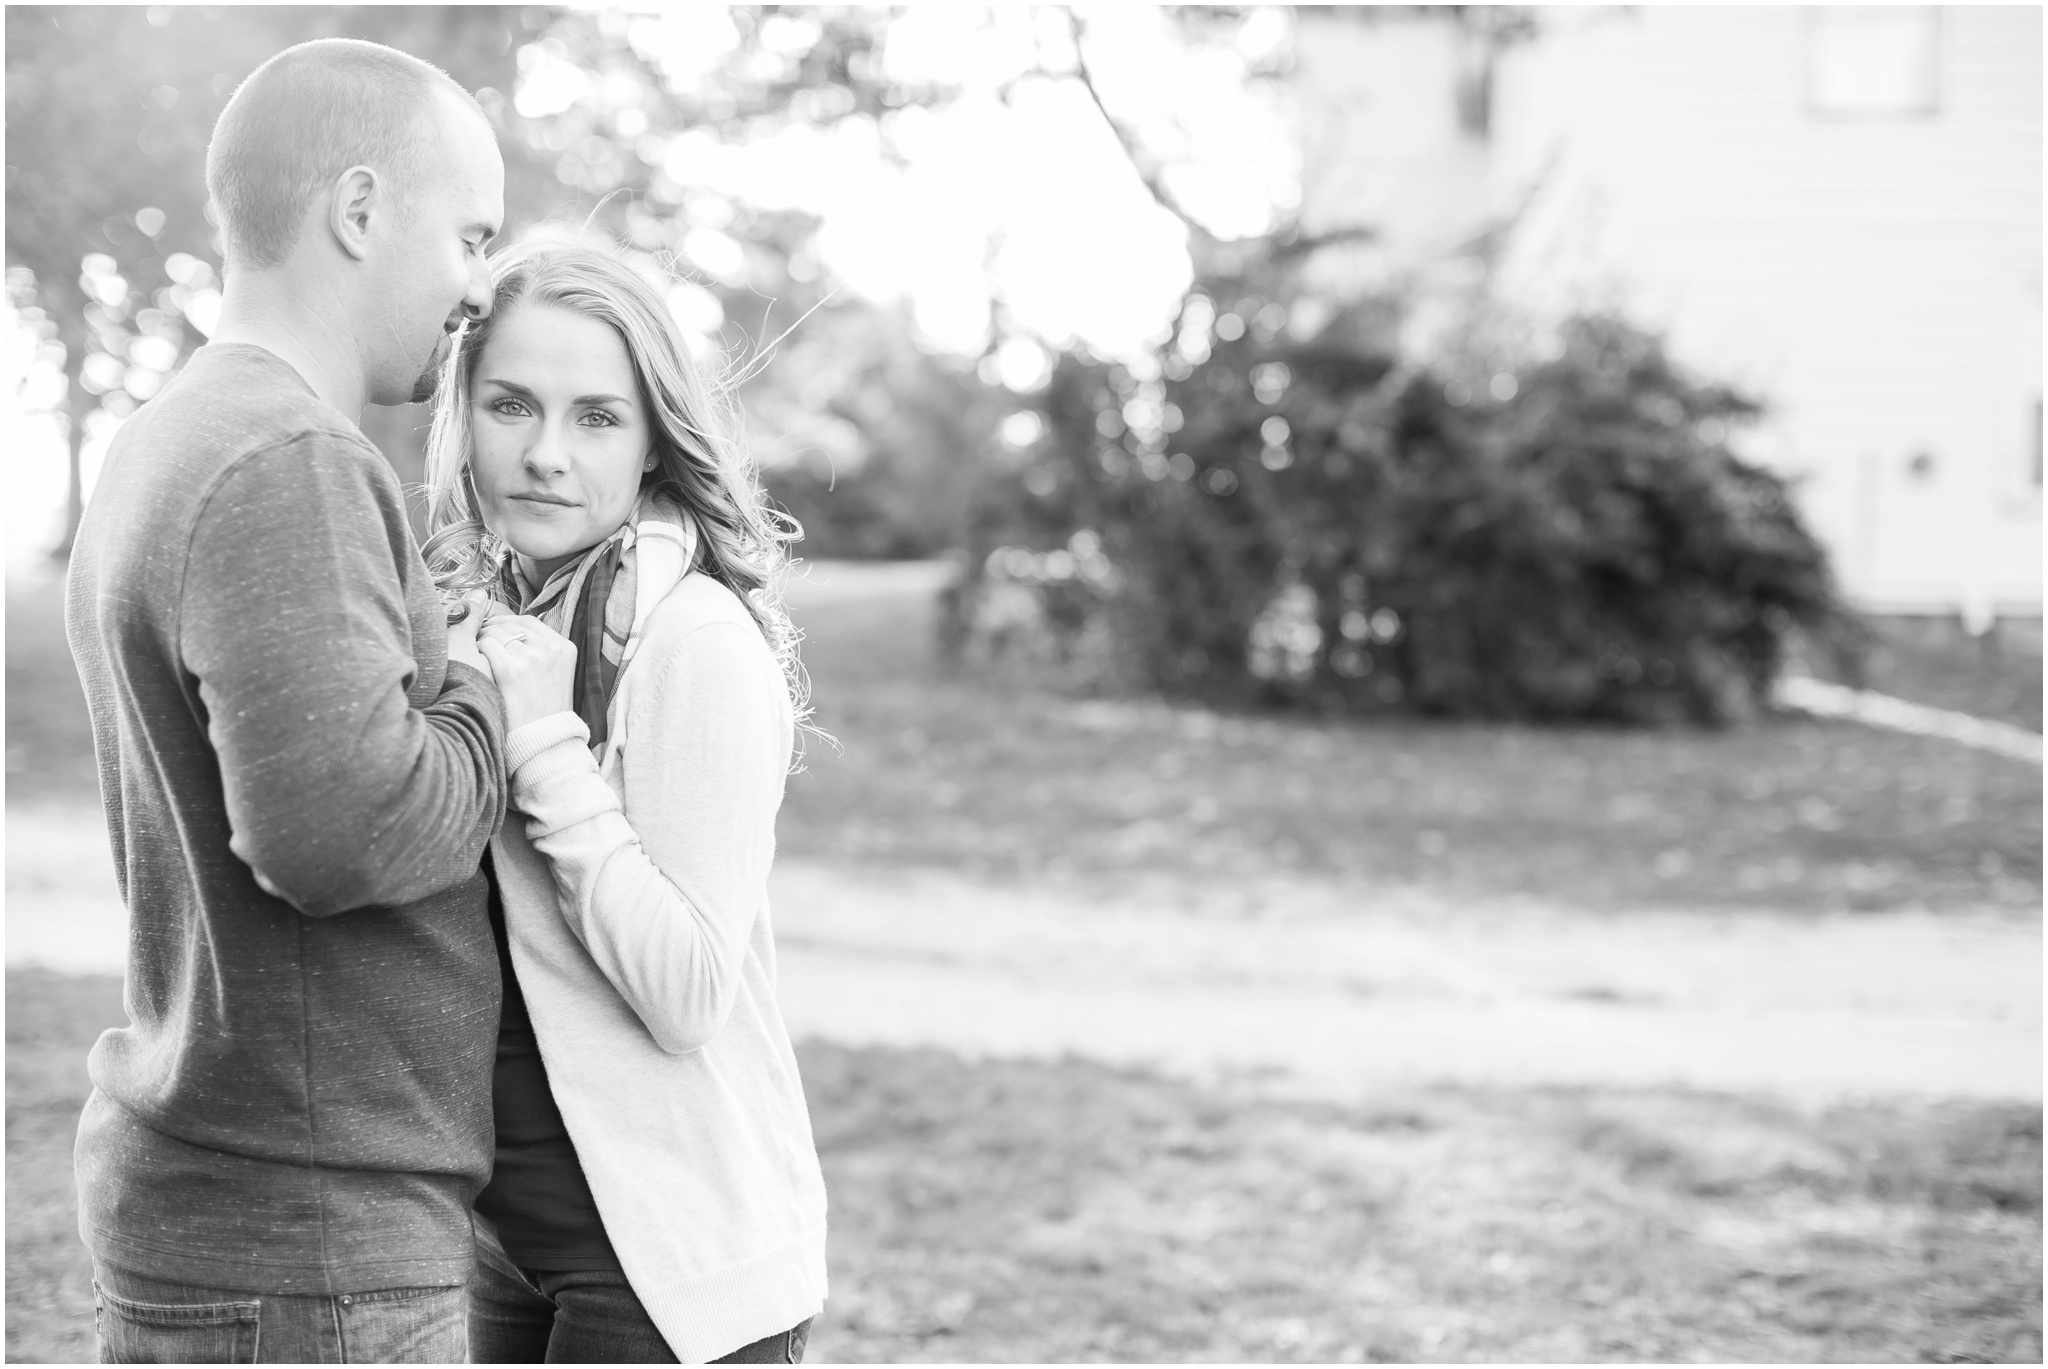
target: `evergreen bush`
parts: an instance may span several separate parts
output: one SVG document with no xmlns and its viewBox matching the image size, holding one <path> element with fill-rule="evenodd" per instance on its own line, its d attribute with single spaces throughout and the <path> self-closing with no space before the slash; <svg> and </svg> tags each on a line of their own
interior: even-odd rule
<svg viewBox="0 0 2048 1369">
<path fill-rule="evenodd" d="M 1735 455 L 1730 436 L 1761 412 L 1755 399 L 1681 372 L 1657 337 L 1610 316 L 1570 320 L 1538 361 L 1487 375 L 1407 363 L 1354 318 L 1300 338 L 1303 310 L 1249 294 L 1218 305 L 1206 293 L 1193 294 L 1152 378 L 1069 354 L 1036 401 L 1046 432 L 1017 469 L 992 475 L 974 511 L 967 578 L 950 600 L 952 642 L 974 648 L 990 613 L 1015 628 L 1021 593 L 1038 607 L 1033 632 L 1019 635 L 1079 677 L 1229 704 L 1284 704 L 1341 713 L 1396 708 L 1463 717 L 1725 722 L 1753 713 L 1801 637 L 1854 666 L 1859 629 L 1837 596 L 1823 549 L 1801 523 L 1782 478 Z"/>
</svg>

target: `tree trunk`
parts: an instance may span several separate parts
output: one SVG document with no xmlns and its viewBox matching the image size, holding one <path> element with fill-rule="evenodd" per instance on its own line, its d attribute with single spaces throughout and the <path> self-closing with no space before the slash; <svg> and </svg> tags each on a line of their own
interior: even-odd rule
<svg viewBox="0 0 2048 1369">
<path fill-rule="evenodd" d="M 67 345 L 65 366 L 67 379 L 66 402 L 67 489 L 64 533 L 51 555 L 59 562 L 67 562 L 82 518 L 84 499 L 82 475 L 82 445 L 85 432 L 85 418 L 96 405 L 96 399 L 85 391 L 82 385 L 83 344 Z"/>
</svg>

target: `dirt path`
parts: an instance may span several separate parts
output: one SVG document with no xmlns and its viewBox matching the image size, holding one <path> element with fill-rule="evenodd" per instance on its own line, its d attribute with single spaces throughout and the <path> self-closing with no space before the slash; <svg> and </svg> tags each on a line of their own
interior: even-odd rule
<svg viewBox="0 0 2048 1369">
<path fill-rule="evenodd" d="M 1862 1094 L 2041 1099 L 2041 924 L 2009 915 L 1858 914 L 1821 918 L 1732 913 L 1593 916 L 1538 902 L 1451 903 L 1427 890 L 1374 890 L 1295 880 L 1234 887 L 1173 886 L 1110 898 L 1079 888 L 988 886 L 937 870 L 851 869 L 784 860 L 773 883 L 783 1002 L 792 1031 L 853 1044 L 935 1045 L 970 1054 L 1088 1057 L 1196 1076 L 1249 1074 L 1282 1091 L 1351 1099 L 1396 1083 L 1667 1085 L 1764 1092 L 1815 1102 Z M 96 810 L 47 804 L 8 809 L 7 961 L 83 973 L 120 971 L 126 931 Z"/>
<path fill-rule="evenodd" d="M 1368 891 L 1302 883 L 1275 884 L 1208 903 L 1183 891 L 1112 902 L 971 885 L 947 873 L 830 870 L 790 863 L 778 871 L 776 912 L 784 1008 L 793 1029 L 856 1042 L 933 1045 L 996 1054 L 1089 1056 L 1191 1073 L 1250 1072 L 1314 1094 L 1351 1098 L 1394 1083 L 1662 1085 L 1770 1092 L 1815 1101 L 1862 1094 L 2041 1098 L 2041 950 L 2038 923 L 2004 918 L 1887 914 L 1821 919 L 1718 913 L 1591 917 L 1537 904 L 1452 907 L 1425 891 Z"/>
</svg>

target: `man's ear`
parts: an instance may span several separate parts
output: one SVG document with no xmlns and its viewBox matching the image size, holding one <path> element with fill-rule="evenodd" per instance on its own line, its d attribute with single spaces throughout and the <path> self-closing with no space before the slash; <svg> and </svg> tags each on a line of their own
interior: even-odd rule
<svg viewBox="0 0 2048 1369">
<path fill-rule="evenodd" d="M 375 171 L 367 166 L 357 165 L 344 172 L 335 183 L 329 214 L 329 228 L 341 249 L 357 261 L 367 257 L 372 216 L 384 210 L 381 179 Z"/>
</svg>

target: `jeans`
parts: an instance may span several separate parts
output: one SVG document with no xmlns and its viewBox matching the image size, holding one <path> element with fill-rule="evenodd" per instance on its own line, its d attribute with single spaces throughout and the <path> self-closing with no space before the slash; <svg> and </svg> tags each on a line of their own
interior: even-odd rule
<svg viewBox="0 0 2048 1369">
<path fill-rule="evenodd" d="M 99 1359 L 101 1363 L 464 1363 L 467 1358 L 464 1290 L 460 1286 L 398 1288 L 339 1295 L 283 1295 L 191 1285 L 133 1274 L 94 1260 L 94 1283 Z"/>
<path fill-rule="evenodd" d="M 475 1364 L 543 1363 L 676 1363 L 677 1359 L 620 1271 L 552 1271 L 517 1268 L 480 1226 L 476 1275 L 470 1287 L 469 1338 Z M 811 1319 L 737 1350 L 714 1362 L 801 1364 Z"/>
</svg>

